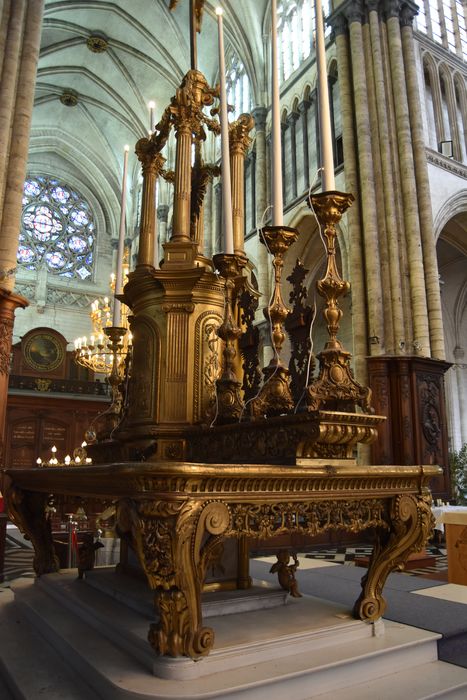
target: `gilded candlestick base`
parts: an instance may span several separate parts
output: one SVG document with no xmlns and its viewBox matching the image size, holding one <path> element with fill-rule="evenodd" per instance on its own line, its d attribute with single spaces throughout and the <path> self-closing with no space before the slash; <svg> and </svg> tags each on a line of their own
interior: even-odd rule
<svg viewBox="0 0 467 700">
<path fill-rule="evenodd" d="M 330 191 L 311 196 L 311 206 L 317 218 L 326 244 L 327 260 L 327 268 L 324 278 L 317 282 L 318 293 L 326 300 L 323 315 L 326 322 L 329 338 L 323 351 L 317 355 L 319 362 L 319 377 L 310 383 L 306 391 L 307 406 L 309 410 L 317 410 L 323 406 L 328 409 L 340 411 L 353 410 L 356 404 L 367 413 L 372 413 L 370 389 L 359 384 L 353 376 L 350 366 L 351 354 L 345 350 L 337 337 L 339 326 L 343 313 L 339 305 L 339 299 L 350 291 L 350 283 L 342 279 L 337 267 L 336 256 L 336 241 L 337 235 L 336 226 L 354 200 L 353 194 Z"/>
<path fill-rule="evenodd" d="M 242 331 L 236 324 L 233 306 L 233 292 L 235 288 L 235 281 L 241 276 L 241 272 L 247 263 L 247 258 L 242 255 L 221 253 L 213 256 L 214 265 L 225 280 L 225 288 L 226 296 L 224 320 L 218 331 L 218 335 L 225 343 L 223 355 L 223 369 L 221 377 L 216 381 L 216 395 L 217 405 L 215 422 L 220 424 L 238 421 L 241 417 L 244 409 L 244 404 L 241 394 L 241 383 L 235 373 L 234 360 L 236 356 L 235 344 L 241 335 Z"/>
<path fill-rule="evenodd" d="M 274 354 L 268 366 L 263 369 L 264 379 L 263 386 L 258 396 L 251 404 L 251 415 L 256 416 L 270 416 L 279 415 L 293 410 L 294 403 L 290 387 L 290 380 L 289 371 L 283 363 L 280 355 L 285 338 L 284 323 L 287 317 L 291 312 L 286 306 L 282 297 L 281 286 L 282 271 L 284 263 L 284 256 L 288 249 L 298 238 L 297 230 L 289 227 L 279 226 L 270 226 L 263 229 L 260 235 L 260 240 L 273 256 L 273 264 L 275 276 L 274 290 L 268 307 L 264 311 L 265 316 L 271 325 L 271 331 Z"/>
</svg>

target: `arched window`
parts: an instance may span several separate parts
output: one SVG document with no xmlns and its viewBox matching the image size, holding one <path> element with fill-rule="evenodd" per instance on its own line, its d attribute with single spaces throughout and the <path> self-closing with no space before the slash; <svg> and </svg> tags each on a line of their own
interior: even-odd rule
<svg viewBox="0 0 467 700">
<path fill-rule="evenodd" d="M 416 29 L 430 37 L 434 41 L 442 45 L 448 50 L 467 61 L 467 37 L 464 5 L 462 0 L 424 0 L 419 3 L 419 12 L 415 20 Z"/>
<path fill-rule="evenodd" d="M 277 11 L 278 25 L 278 49 L 281 81 L 285 81 L 311 53 L 315 28 L 315 17 L 314 4 L 307 0 L 284 0 L 278 3 Z M 329 0 L 323 0 L 323 10 L 325 15 L 329 15 Z M 330 35 L 330 28 L 325 26 L 325 36 Z"/>
<path fill-rule="evenodd" d="M 95 227 L 90 206 L 80 193 L 54 178 L 38 176 L 27 179 L 24 186 L 22 219 L 17 260 L 20 266 L 29 270 L 35 270 L 44 262 L 49 272 L 61 276 L 84 280 L 92 275 L 94 261 Z"/>
<path fill-rule="evenodd" d="M 244 66 L 242 62 L 233 52 L 228 60 L 228 64 L 226 68 L 226 79 L 227 101 L 234 109 L 233 115 L 236 120 L 240 114 L 250 112 L 251 100 L 249 80 Z"/>
</svg>

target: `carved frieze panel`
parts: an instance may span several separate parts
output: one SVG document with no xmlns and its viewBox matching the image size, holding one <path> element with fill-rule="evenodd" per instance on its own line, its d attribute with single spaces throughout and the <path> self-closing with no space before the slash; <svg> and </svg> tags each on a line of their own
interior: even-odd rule
<svg viewBox="0 0 467 700">
<path fill-rule="evenodd" d="M 214 408 L 216 397 L 216 381 L 220 377 L 222 368 L 221 362 L 222 348 L 222 343 L 218 335 L 218 330 L 222 322 L 222 315 L 206 310 L 197 320 L 195 330 L 195 348 L 199 350 L 195 355 L 194 373 L 195 377 L 194 416 L 194 422 L 202 422 L 208 419 Z"/>
</svg>

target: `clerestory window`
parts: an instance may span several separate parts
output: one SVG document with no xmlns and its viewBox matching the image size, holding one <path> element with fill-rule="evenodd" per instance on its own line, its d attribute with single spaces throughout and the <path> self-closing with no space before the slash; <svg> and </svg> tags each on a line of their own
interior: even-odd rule
<svg viewBox="0 0 467 700">
<path fill-rule="evenodd" d="M 434 41 L 464 60 L 467 60 L 467 27 L 463 0 L 424 0 L 419 4 L 419 11 L 415 19 L 415 26 L 418 31 L 427 35 Z"/>
<path fill-rule="evenodd" d="M 241 60 L 233 53 L 228 58 L 228 63 L 226 69 L 226 82 L 227 98 L 228 104 L 233 107 L 233 118 L 236 119 L 243 113 L 249 113 L 251 106 L 251 99 L 249 79 L 244 66 Z"/>
<path fill-rule="evenodd" d="M 308 0 L 284 0 L 277 5 L 277 18 L 278 48 L 280 77 L 281 81 L 285 81 L 311 53 L 313 48 L 313 39 L 315 31 L 315 13 L 314 4 Z M 326 17 L 330 11 L 330 0 L 322 0 L 323 12 Z M 329 36 L 331 29 L 325 25 L 325 36 Z"/>
<path fill-rule="evenodd" d="M 92 276 L 94 263 L 95 229 L 91 207 L 84 197 L 74 189 L 56 179 L 43 176 L 29 177 L 24 183 L 23 206 L 17 261 L 19 266 L 29 270 L 35 270 L 44 263 L 51 274 L 84 280 Z"/>
</svg>

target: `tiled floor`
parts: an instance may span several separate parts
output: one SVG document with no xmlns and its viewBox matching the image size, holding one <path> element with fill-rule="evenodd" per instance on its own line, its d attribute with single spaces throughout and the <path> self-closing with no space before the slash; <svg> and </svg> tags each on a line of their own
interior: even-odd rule
<svg viewBox="0 0 467 700">
<path fill-rule="evenodd" d="M 371 556 L 372 546 L 348 547 L 342 546 L 340 547 L 325 549 L 318 549 L 299 554 L 302 557 L 349 565 L 354 565 L 355 558 Z M 447 560 L 446 549 L 442 546 L 428 545 L 426 549 L 427 554 L 437 557 L 431 566 L 420 568 L 407 569 L 403 573 L 414 576 L 421 576 L 435 578 L 437 574 L 442 581 L 447 573 Z"/>
<path fill-rule="evenodd" d="M 7 533 L 4 574 L 4 581 L 8 582 L 21 576 L 34 576 L 32 564 L 34 553 L 29 543 L 24 543 Z M 319 561 L 353 566 L 355 558 L 369 556 L 372 550 L 371 546 L 363 546 L 349 547 L 341 546 L 325 549 L 320 548 L 299 553 L 300 558 L 311 559 Z M 442 546 L 428 545 L 426 549 L 427 553 L 436 557 L 432 565 L 422 568 L 409 569 L 403 572 L 412 576 L 421 576 L 434 579 L 447 580 L 447 562 L 446 549 Z"/>
</svg>

